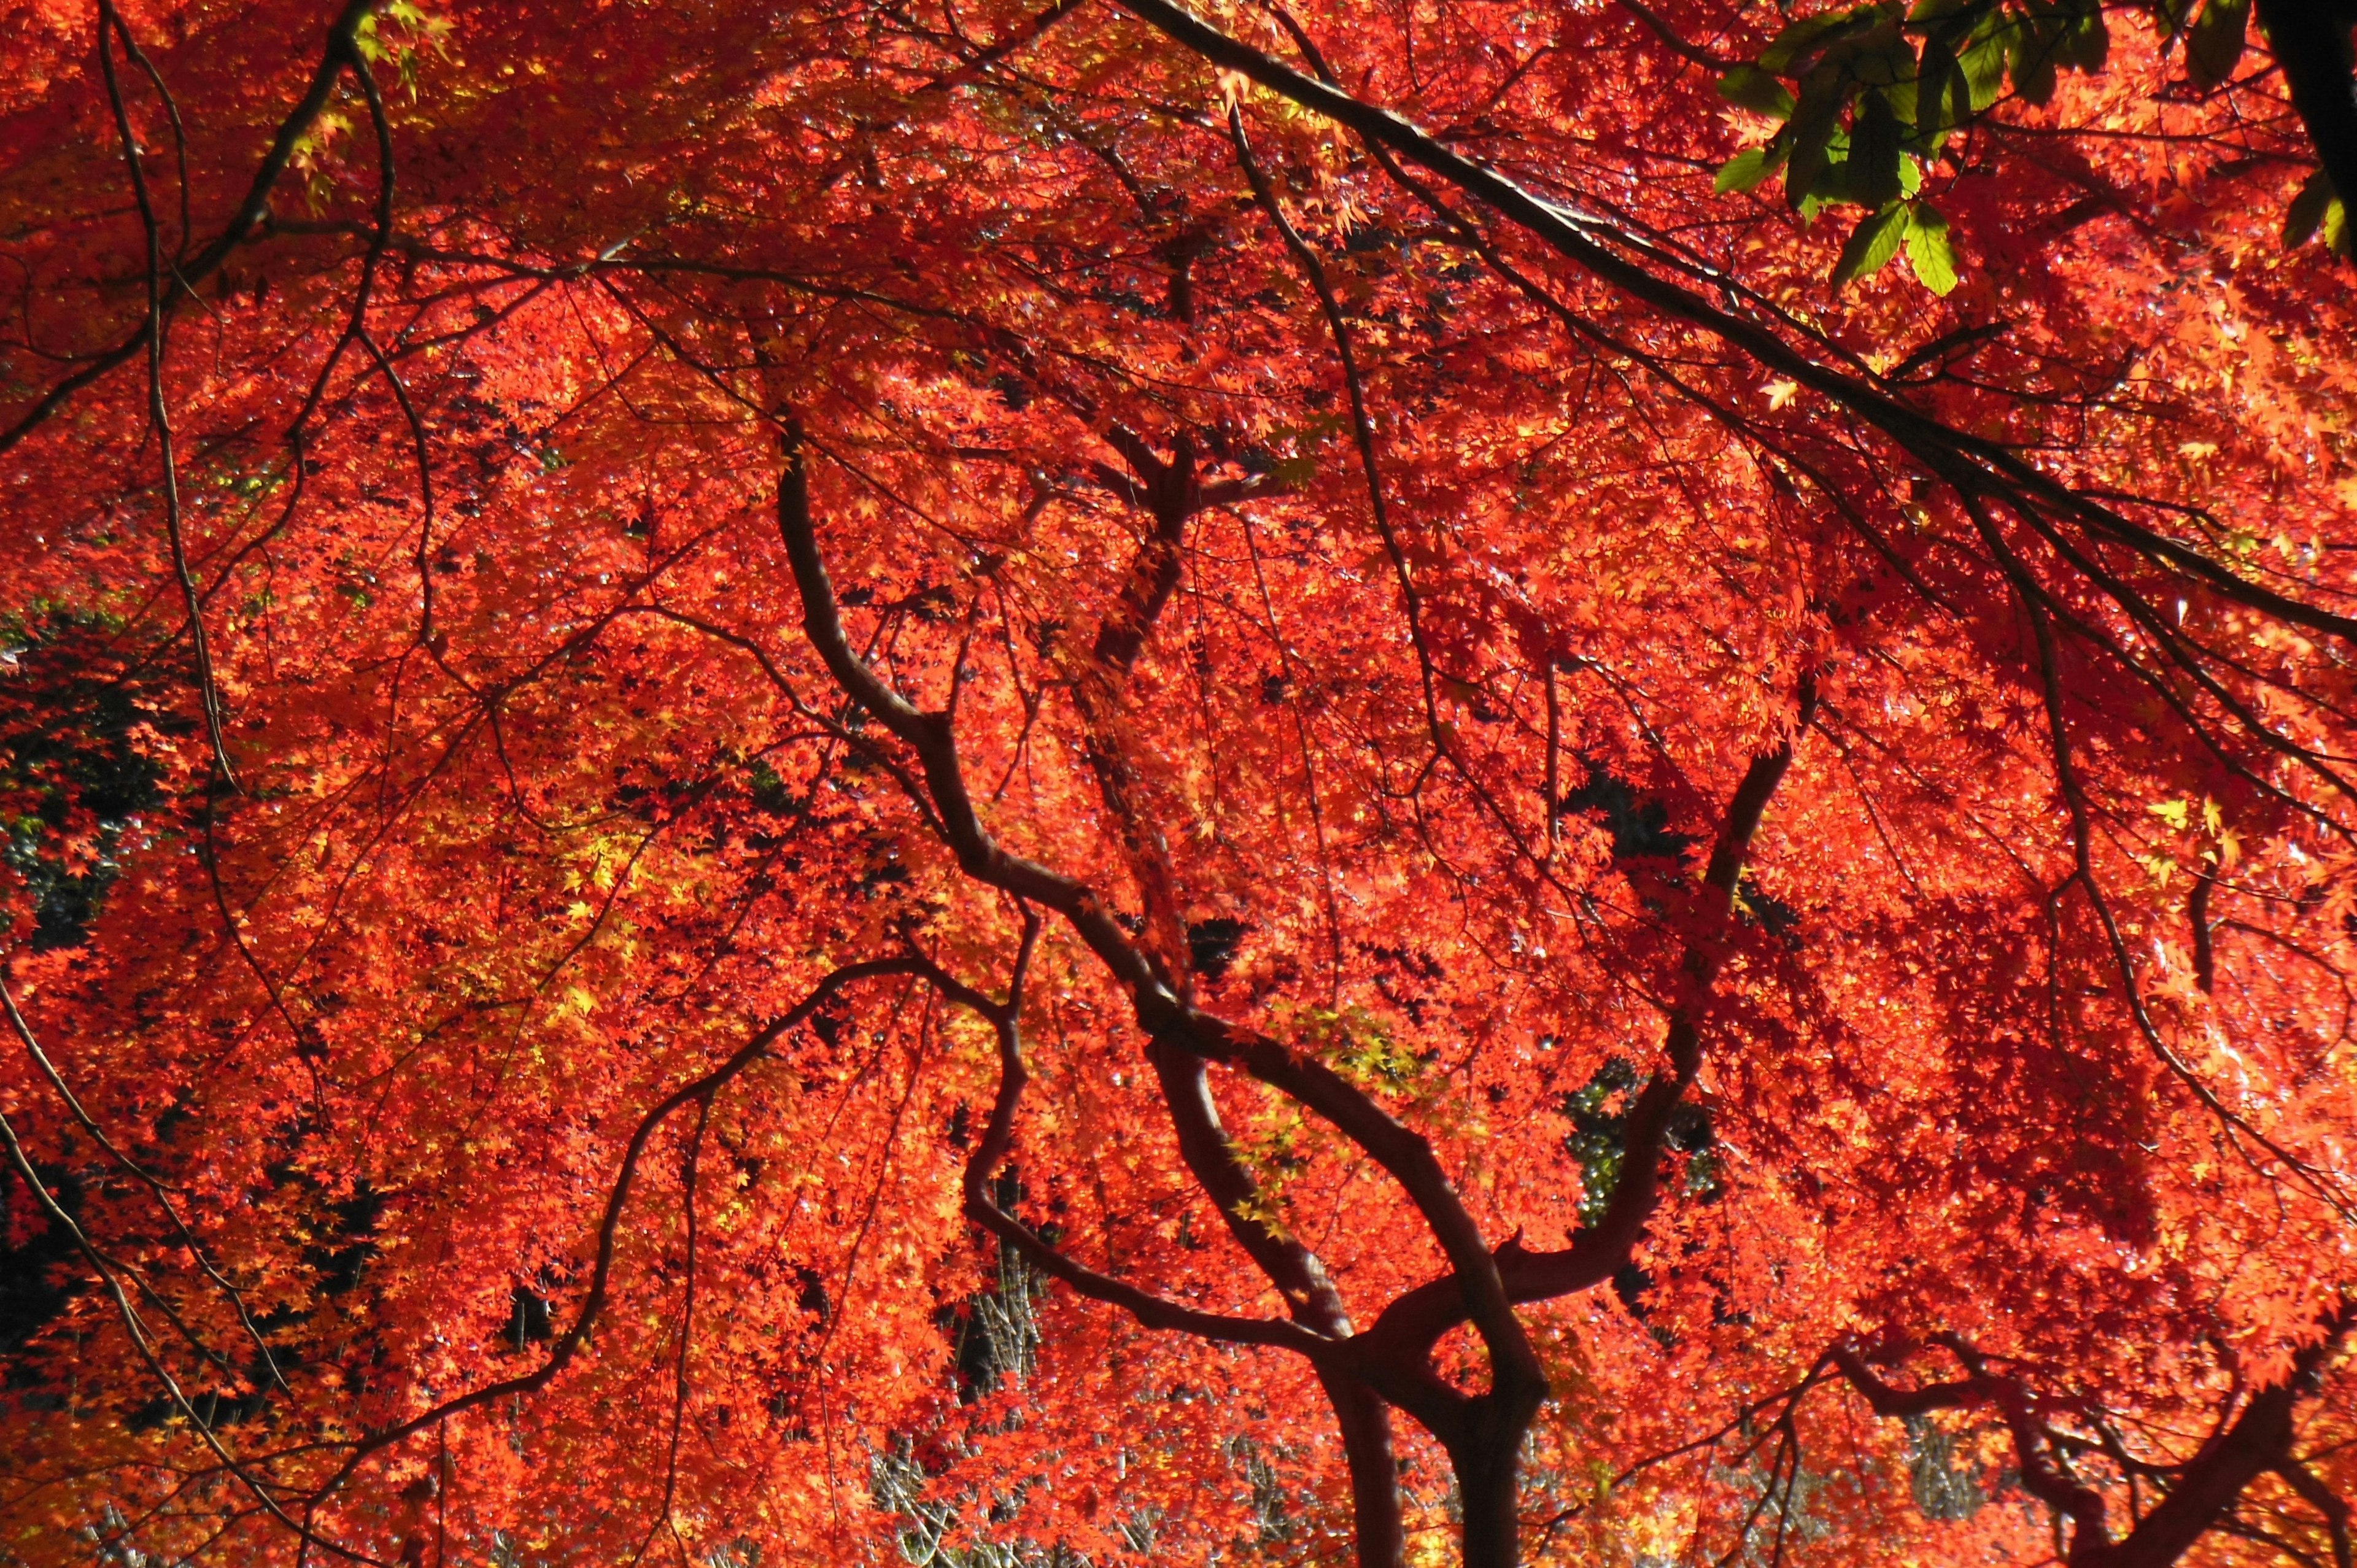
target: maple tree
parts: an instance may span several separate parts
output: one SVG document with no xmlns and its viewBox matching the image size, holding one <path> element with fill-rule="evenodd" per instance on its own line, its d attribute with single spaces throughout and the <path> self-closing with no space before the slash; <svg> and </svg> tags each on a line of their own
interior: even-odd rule
<svg viewBox="0 0 2357 1568">
<path fill-rule="evenodd" d="M 2349 967 L 2357 933 L 2352 330 L 2334 170 L 2352 170 L 2348 22 L 2330 5 L 1926 3 L 1916 6 L 1084 4 L 506 6 L 99 4 L 5 12 L 0 173 L 12 321 L 2 334 L 0 795 L 10 928 L 1 1075 L 0 1552 L 11 1563 L 1613 1562 L 2348 1563 L 2357 1451 Z"/>
</svg>

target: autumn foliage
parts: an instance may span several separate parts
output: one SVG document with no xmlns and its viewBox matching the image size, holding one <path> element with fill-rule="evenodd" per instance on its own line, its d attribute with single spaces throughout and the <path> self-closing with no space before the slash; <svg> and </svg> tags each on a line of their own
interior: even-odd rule
<svg viewBox="0 0 2357 1568">
<path fill-rule="evenodd" d="M 2351 1564 L 2357 1339 L 2357 375 L 2337 166 L 2354 170 L 2347 21 L 2327 5 L 1958 0 L 1885 6 L 1095 0 L 743 5 L 26 1 L 0 11 L 0 852 L 8 1030 L 0 1036 L 0 1563 L 1609 1563 Z"/>
</svg>

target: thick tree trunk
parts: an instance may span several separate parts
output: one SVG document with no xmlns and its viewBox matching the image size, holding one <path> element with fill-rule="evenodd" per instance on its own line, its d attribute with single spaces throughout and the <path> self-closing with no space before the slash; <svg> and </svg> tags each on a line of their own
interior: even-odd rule
<svg viewBox="0 0 2357 1568">
<path fill-rule="evenodd" d="M 2278 1385 L 2256 1393 L 2233 1426 L 2218 1436 L 2186 1471 L 2179 1484 L 2126 1538 L 2090 1555 L 2104 1568 L 2169 1568 L 2234 1508 L 2244 1488 L 2255 1479 L 2286 1461 L 2292 1448 L 2297 1392 L 2293 1386 Z"/>
<path fill-rule="evenodd" d="M 1321 1374 L 1321 1380 L 1338 1418 L 1351 1475 L 1357 1568 L 1405 1568 L 1405 1534 L 1389 1406 L 1363 1384 L 1344 1376 Z"/>
<path fill-rule="evenodd" d="M 1518 1501 L 1519 1441 L 1511 1441 L 1453 1455 L 1463 1510 L 1462 1553 L 1463 1568 L 1515 1568 L 1519 1561 L 1519 1531 Z"/>
</svg>

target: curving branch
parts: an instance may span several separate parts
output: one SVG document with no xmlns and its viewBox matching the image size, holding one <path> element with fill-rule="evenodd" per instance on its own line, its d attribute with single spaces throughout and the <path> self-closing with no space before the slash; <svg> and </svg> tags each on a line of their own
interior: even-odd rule
<svg viewBox="0 0 2357 1568">
<path fill-rule="evenodd" d="M 822 979 L 793 1008 L 760 1029 L 719 1066 L 669 1093 L 643 1115 L 629 1140 L 597 1230 L 597 1248 L 588 1287 L 571 1324 L 555 1340 L 541 1364 L 530 1372 L 493 1381 L 439 1403 L 413 1417 L 379 1429 L 352 1444 L 342 1465 L 306 1498 L 307 1511 L 315 1512 L 330 1499 L 371 1455 L 401 1444 L 455 1415 L 503 1399 L 538 1392 L 561 1374 L 576 1356 L 608 1299 L 620 1224 L 645 1151 L 657 1130 L 673 1114 L 689 1104 L 704 1102 L 762 1058 L 778 1040 L 810 1018 L 845 988 L 860 981 L 889 975 L 923 976 L 931 966 L 920 956 L 867 960 L 838 967 Z M 307 1530 L 299 1568 L 307 1556 L 311 1537 Z"/>
<path fill-rule="evenodd" d="M 11 1029 L 74 1120 L 107 1157 L 139 1182 L 149 1194 L 208 1281 L 226 1297 L 253 1346 L 271 1381 L 285 1391 L 285 1377 L 242 1293 L 218 1268 L 159 1178 L 124 1151 L 90 1113 L 39 1043 L 5 980 L 0 978 L 0 1011 L 4 1009 Z M 205 1352 L 218 1365 L 225 1364 L 220 1355 Z"/>
<path fill-rule="evenodd" d="M 326 47 L 303 95 L 281 123 L 240 204 L 228 221 L 204 248 L 172 265 L 176 280 L 187 290 L 211 274 L 266 220 L 272 193 L 291 162 L 299 145 L 316 125 L 347 66 L 361 59 L 356 42 L 361 26 L 388 0 L 348 0 L 328 30 Z M 48 419 L 74 395 L 148 347 L 159 329 L 156 312 L 134 332 L 54 384 L 0 435 L 0 453 L 6 452 Z M 169 316 L 171 306 L 167 299 L 161 314 Z"/>
<path fill-rule="evenodd" d="M 237 787 L 223 737 L 225 713 L 215 675 L 198 588 L 187 550 L 182 503 L 165 381 L 167 357 L 165 260 L 160 221 L 151 196 L 136 134 L 132 125 L 113 60 L 115 40 L 135 54 L 136 46 L 111 0 L 101 0 L 98 44 L 101 71 L 141 222 L 146 252 L 145 279 L 147 315 L 145 335 L 149 426 L 157 440 L 168 553 L 188 617 L 203 719 L 214 768 L 231 789 Z M 185 203 L 187 182 L 183 165 L 180 182 Z"/>
<path fill-rule="evenodd" d="M 1663 1046 L 1667 1065 L 1651 1076 L 1630 1110 L 1621 1174 L 1602 1215 L 1558 1251 L 1531 1251 L 1512 1238 L 1495 1253 L 1495 1270 L 1510 1300 L 1518 1304 L 1545 1300 L 1594 1288 L 1627 1264 L 1660 1200 L 1660 1169 L 1672 1120 L 1703 1063 L 1701 1024 L 1711 985 L 1727 957 L 1724 933 L 1735 912 L 1740 872 L 1769 803 L 1790 769 L 1795 739 L 1790 736 L 1775 749 L 1755 757 L 1731 797 L 1694 905 L 1698 928 L 1687 941 L 1682 965 L 1682 990 L 1670 1007 Z M 1442 1335 L 1464 1318 L 1451 1275 L 1419 1285 L 1392 1303 L 1366 1336 L 1380 1355 L 1399 1359 L 1426 1358 Z M 1795 736 L 1814 722 L 1815 684 L 1813 673 L 1802 679 Z"/>
<path fill-rule="evenodd" d="M 2252 1394 L 2190 1458 L 2176 1464 L 2136 1462 L 2107 1434 L 2101 1445 L 2124 1475 L 2146 1477 L 2165 1487 L 2160 1501 L 2116 1539 L 2109 1530 L 2104 1495 L 2070 1471 L 2067 1455 L 2074 1447 L 2094 1446 L 2054 1430 L 2046 1418 L 2051 1404 L 2019 1377 L 1998 1374 L 1977 1348 L 1952 1334 L 1932 1337 L 1965 1369 L 1965 1378 L 1905 1389 L 1876 1372 L 1867 1354 L 1853 1344 L 1836 1345 L 1824 1358 L 1878 1417 L 1901 1418 L 1942 1409 L 1993 1411 L 2011 1437 L 2023 1488 L 2070 1522 L 2067 1568 L 2170 1568 L 2208 1531 L 2224 1528 L 2244 1490 L 2262 1475 L 2276 1474 L 2324 1517 L 2341 1564 L 2348 1562 L 2347 1506 L 2294 1456 L 2297 1406 L 2316 1392 L 2324 1367 L 2357 1323 L 2357 1302 L 2345 1297 L 2321 1322 L 2319 1337 L 2297 1350 L 2287 1377 Z M 1894 1347 L 1883 1359 L 1902 1355 L 1905 1347 Z"/>
<path fill-rule="evenodd" d="M 1023 933 L 1005 1003 L 995 1000 L 925 960 L 913 971 L 942 994 L 990 1024 L 998 1047 L 1000 1078 L 988 1121 L 962 1172 L 963 1206 L 967 1217 L 1015 1250 L 1029 1263 L 1088 1298 L 1120 1307 L 1146 1327 L 1191 1334 L 1209 1340 L 1291 1349 L 1316 1359 L 1332 1354 L 1332 1341 L 1305 1326 L 1282 1320 L 1242 1317 L 1189 1308 L 1077 1262 L 996 1203 L 990 1182 L 1012 1148 L 1016 1118 L 1028 1080 L 1019 1027 L 1023 984 L 1041 927 L 1036 913 L 1025 905 Z"/>
<path fill-rule="evenodd" d="M 951 712 L 921 710 L 887 684 L 851 646 L 815 537 L 801 429 L 791 418 L 781 420 L 780 532 L 802 600 L 804 631 L 839 686 L 915 754 L 942 834 L 965 875 L 1028 904 L 1037 903 L 1061 917 L 1130 995 L 1135 1017 L 1156 1051 L 1233 1065 L 1312 1110 L 1360 1146 L 1399 1185 L 1443 1250 L 1467 1317 L 1481 1336 L 1491 1361 L 1491 1390 L 1469 1401 L 1422 1367 L 1330 1350 L 1331 1342 L 1292 1325 L 1253 1327 L 1255 1341 L 1315 1348 L 1430 1426 L 1450 1450 L 1464 1485 L 1484 1501 L 1466 1513 L 1469 1562 L 1512 1562 L 1514 1552 L 1513 1478 L 1523 1435 L 1548 1391 L 1536 1355 L 1513 1312 L 1492 1253 L 1426 1141 L 1400 1123 L 1364 1092 L 1312 1058 L 1202 1011 L 1181 997 L 1090 885 L 1006 850 L 982 822 L 965 782 Z M 1092 1279 L 1085 1283 L 1140 1315 L 1179 1310 L 1125 1294 L 1131 1288 Z M 1233 1326 L 1214 1322 L 1188 1327 L 1235 1332 Z M 1182 1114 L 1187 1084 L 1181 1080 L 1173 1105 Z"/>
</svg>

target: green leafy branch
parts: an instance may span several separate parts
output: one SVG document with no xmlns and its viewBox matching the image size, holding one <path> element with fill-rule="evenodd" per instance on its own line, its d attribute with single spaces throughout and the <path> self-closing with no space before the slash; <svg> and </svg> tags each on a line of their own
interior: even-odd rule
<svg viewBox="0 0 2357 1568">
<path fill-rule="evenodd" d="M 1756 59 L 1729 69 L 1718 86 L 1727 102 L 1780 124 L 1767 141 L 1738 153 L 1717 175 L 1721 194 L 1750 190 L 1781 172 L 1788 204 L 1807 221 L 1830 206 L 1865 208 L 1831 274 L 1835 285 L 1875 274 L 1903 250 L 1919 281 L 1941 295 L 1956 286 L 1956 260 L 1946 220 L 1921 194 L 1925 172 L 1958 132 L 1996 104 L 2007 87 L 2022 102 L 2046 103 L 2063 70 L 2098 71 L 2109 59 L 2109 28 L 2098 0 L 1884 0 L 1806 18 L 1786 27 Z M 2189 80 L 2206 91 L 2229 80 L 2246 47 L 2252 0 L 2151 0 L 2147 7 L 2167 44 L 2183 38 Z M 2346 252 L 2346 218 L 2320 170 L 2294 199 L 2284 231 L 2287 248 L 2301 244 L 2321 229 L 2328 242 Z"/>
</svg>

